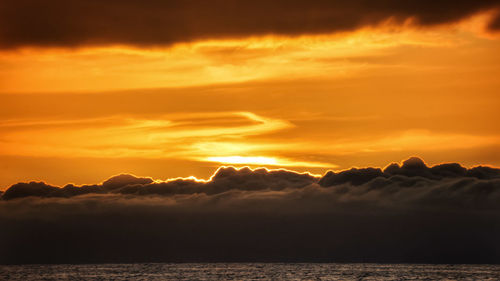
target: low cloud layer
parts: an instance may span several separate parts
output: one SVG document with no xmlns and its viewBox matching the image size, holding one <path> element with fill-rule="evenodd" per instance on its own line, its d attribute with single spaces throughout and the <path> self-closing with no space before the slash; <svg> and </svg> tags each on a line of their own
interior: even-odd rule
<svg viewBox="0 0 500 281">
<path fill-rule="evenodd" d="M 208 182 L 183 179 L 161 182 L 129 175 L 118 175 L 96 185 L 57 187 L 35 182 L 15 184 L 3 193 L 0 202 L 0 238 L 3 252 L 0 256 L 0 263 L 105 262 L 192 261 L 312 261 L 391 262 L 500 263 L 500 169 L 485 167 L 465 168 L 457 164 L 443 164 L 428 168 L 419 158 L 411 158 L 401 165 L 391 164 L 383 170 L 375 168 L 354 169 L 338 172 L 329 172 L 320 177 L 283 170 L 220 168 Z"/>
<path fill-rule="evenodd" d="M 0 2 L 0 47 L 11 48 L 26 46 L 69 46 L 115 44 L 124 44 L 148 46 L 166 45 L 194 40 L 274 34 L 287 35 L 315 34 L 351 30 L 365 26 L 376 25 L 389 18 L 400 24 L 409 19 L 414 19 L 417 24 L 424 26 L 455 22 L 479 12 L 499 8 L 499 0 L 468 1 L 427 1 L 422 0 L 400 1 L 396 0 L 382 1 L 367 1 L 363 0 L 345 1 L 304 0 L 252 1 L 239 0 L 235 1 L 155 1 L 114 1 L 77 0 L 73 1 L 8 0 Z M 488 26 L 492 29 L 497 29 L 498 17 Z"/>
</svg>

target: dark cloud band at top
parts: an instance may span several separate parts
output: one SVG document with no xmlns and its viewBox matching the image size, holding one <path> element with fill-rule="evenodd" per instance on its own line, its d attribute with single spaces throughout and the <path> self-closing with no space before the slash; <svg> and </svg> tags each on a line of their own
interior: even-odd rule
<svg viewBox="0 0 500 281">
<path fill-rule="evenodd" d="M 500 1 L 496 0 L 471 1 L 467 0 L 443 0 L 439 1 L 417 0 L 400 1 L 396 0 L 373 1 L 363 0 L 342 1 L 338 0 L 279 0 L 275 1 L 253 0 L 217 0 L 213 1 L 191 0 L 178 0 L 168 1 L 150 0 L 144 1 L 126 0 L 122 1 L 112 0 L 100 1 L 94 0 L 52 1 L 30 0 L 6 0 L 0 2 L 0 48 L 13 48 L 25 46 L 61 46 L 65 47 L 87 45 L 126 44 L 140 46 L 157 46 L 203 39 L 238 37 L 272 34 L 287 35 L 315 34 L 351 30 L 364 26 L 375 25 L 389 18 L 396 22 L 402 22 L 410 18 L 415 20 L 417 24 L 425 26 L 454 22 L 478 12 L 500 7 Z M 498 30 L 498 15 L 488 27 Z"/>
</svg>

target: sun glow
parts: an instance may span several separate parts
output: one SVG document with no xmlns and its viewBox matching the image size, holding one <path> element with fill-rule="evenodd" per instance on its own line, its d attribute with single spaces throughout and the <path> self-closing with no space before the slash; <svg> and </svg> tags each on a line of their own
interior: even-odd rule
<svg viewBox="0 0 500 281">
<path fill-rule="evenodd" d="M 276 158 L 270 157 L 258 156 L 254 157 L 236 156 L 228 156 L 224 157 L 208 157 L 207 160 L 210 161 L 228 164 L 249 164 L 270 165 L 278 165 L 278 161 Z"/>
<path fill-rule="evenodd" d="M 334 168 L 338 166 L 330 163 L 312 162 L 295 161 L 283 158 L 274 157 L 258 156 L 225 156 L 223 157 L 208 157 L 205 159 L 206 161 L 215 162 L 223 164 L 236 164 L 259 165 L 279 166 L 300 167 L 325 167 Z"/>
</svg>

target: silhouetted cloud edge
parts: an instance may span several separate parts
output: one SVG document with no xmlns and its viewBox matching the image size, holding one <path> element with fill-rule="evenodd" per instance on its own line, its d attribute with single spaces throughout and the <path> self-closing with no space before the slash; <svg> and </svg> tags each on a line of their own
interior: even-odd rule
<svg viewBox="0 0 500 281">
<path fill-rule="evenodd" d="M 500 205 L 496 207 L 496 203 L 500 203 L 500 169 L 483 166 L 466 168 L 457 163 L 441 164 L 429 167 L 419 158 L 413 157 L 400 164 L 394 163 L 384 168 L 355 168 L 337 172 L 329 171 L 321 177 L 307 173 L 300 173 L 284 169 L 272 170 L 264 168 L 253 169 L 248 168 L 220 167 L 209 180 L 199 180 L 192 178 L 178 178 L 165 181 L 155 181 L 151 178 L 123 174 L 112 177 L 99 184 L 77 186 L 70 184 L 63 187 L 54 186 L 41 182 L 17 183 L 8 188 L 1 196 L 2 201 L 7 201 L 26 198 L 58 198 L 62 200 L 75 197 L 103 196 L 107 195 L 128 198 L 159 196 L 165 198 L 174 198 L 179 201 L 202 197 L 219 200 L 230 200 L 254 196 L 269 197 L 275 199 L 300 194 L 304 196 L 323 194 L 325 199 L 334 202 L 361 200 L 379 205 L 406 202 L 407 206 L 426 204 L 435 201 L 448 206 L 465 206 L 482 209 L 487 208 L 499 209 Z"/>
</svg>

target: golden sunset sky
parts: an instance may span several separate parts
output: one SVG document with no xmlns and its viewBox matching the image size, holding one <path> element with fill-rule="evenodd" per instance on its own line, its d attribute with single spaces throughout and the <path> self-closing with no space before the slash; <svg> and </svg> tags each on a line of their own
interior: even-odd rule
<svg viewBox="0 0 500 281">
<path fill-rule="evenodd" d="M 221 165 L 279 168 L 322 174 L 327 171 L 369 166 L 379 167 L 414 156 L 422 157 L 427 163 L 458 162 L 466 166 L 485 165 L 500 166 L 500 46 L 498 1 L 443 1 L 434 7 L 421 7 L 414 0 L 409 7 L 387 0 L 389 8 L 372 7 L 363 1 L 352 1 L 352 7 L 342 1 L 288 1 L 277 1 L 268 7 L 264 1 L 214 2 L 209 6 L 197 0 L 181 6 L 181 1 L 173 1 L 168 5 L 153 0 L 148 8 L 136 9 L 132 1 L 107 1 L 108 6 L 97 1 L 44 2 L 23 0 L 0 3 L 0 191 L 19 181 L 40 180 L 59 186 L 69 182 L 78 184 L 99 182 L 114 174 L 127 173 L 161 179 L 192 176 L 206 179 Z"/>
</svg>

